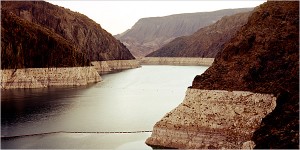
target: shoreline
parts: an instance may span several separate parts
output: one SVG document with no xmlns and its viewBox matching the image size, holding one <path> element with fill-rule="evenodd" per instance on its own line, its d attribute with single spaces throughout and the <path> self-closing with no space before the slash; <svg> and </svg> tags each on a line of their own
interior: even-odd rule
<svg viewBox="0 0 300 150">
<path fill-rule="evenodd" d="M 143 57 L 138 59 L 141 65 L 171 65 L 188 66 L 211 66 L 214 61 L 214 58 L 210 58 L 192 57 Z"/>
<path fill-rule="evenodd" d="M 208 58 L 172 57 L 149 57 L 147 58 L 140 58 L 133 60 L 119 60 L 99 61 L 95 61 L 91 62 L 92 66 L 83 67 L 79 67 L 45 68 L 34 68 L 12 69 L 8 69 L 0 70 L 1 76 L 1 84 L 0 89 L 6 89 L 29 88 L 43 88 L 53 86 L 75 86 L 86 85 L 90 83 L 94 83 L 102 81 L 101 75 L 120 71 L 127 69 L 139 68 L 142 65 L 163 65 L 186 66 L 210 66 L 213 62 L 214 58 Z"/>
<path fill-rule="evenodd" d="M 95 61 L 91 62 L 92 66 L 96 69 L 99 74 L 105 74 L 111 72 L 113 72 L 117 70 L 121 70 L 137 68 L 141 67 L 141 66 L 138 60 L 110 60 L 108 61 Z"/>
<path fill-rule="evenodd" d="M 92 67 L 65 67 L 63 68 L 36 68 L 14 69 L 10 69 L 0 70 L 1 74 L 1 89 L 6 89 L 29 88 L 43 88 L 53 86 L 75 86 L 86 85 L 90 83 L 94 83 L 102 81 L 102 79 L 95 69 Z"/>
<path fill-rule="evenodd" d="M 263 118 L 274 110 L 276 106 L 276 97 L 271 94 L 267 94 L 255 93 L 247 91 L 235 91 L 213 90 L 204 90 L 187 88 L 186 95 L 182 103 L 170 112 L 165 115 L 162 119 L 155 124 L 151 137 L 146 140 L 146 144 L 153 147 L 167 147 L 183 149 L 224 149 L 254 149 L 255 144 L 251 139 L 253 135 L 254 131 L 258 129 L 262 119 Z"/>
</svg>

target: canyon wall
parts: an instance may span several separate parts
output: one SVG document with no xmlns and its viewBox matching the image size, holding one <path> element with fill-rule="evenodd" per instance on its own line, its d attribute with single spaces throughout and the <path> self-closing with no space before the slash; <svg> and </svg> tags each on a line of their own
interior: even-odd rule
<svg viewBox="0 0 300 150">
<path fill-rule="evenodd" d="M 93 61 L 92 64 L 95 69 L 101 74 L 103 72 L 107 72 L 115 70 L 129 69 L 141 67 L 141 66 L 138 60 L 112 60 L 108 61 Z"/>
<path fill-rule="evenodd" d="M 99 82 L 102 80 L 100 76 L 97 72 L 94 67 L 68 67 L 64 68 L 34 68 L 16 69 L 12 69 L 0 70 L 1 78 L 1 89 L 24 88 L 42 88 L 52 86 L 66 86 L 64 85 L 72 86 L 85 85 L 91 83 Z"/>
<path fill-rule="evenodd" d="M 143 18 L 137 21 L 132 28 L 128 30 L 121 34 L 114 36 L 118 39 L 128 48 L 135 57 L 142 57 L 158 49 L 164 45 L 168 43 L 177 37 L 184 36 L 192 34 L 201 28 L 214 23 L 223 17 L 223 16 L 237 14 L 235 13 L 246 12 L 250 11 L 254 8 L 242 8 L 238 9 L 227 9 L 209 12 L 188 13 L 180 14 L 176 14 L 168 16 Z"/>
<path fill-rule="evenodd" d="M 157 50 L 147 55 L 146 57 L 197 57 L 214 58 L 220 50 L 222 50 L 224 43 L 228 42 L 244 24 L 246 24 L 249 16 L 252 12 L 244 12 L 229 16 L 225 16 L 216 22 L 212 24 L 199 29 L 199 30 L 191 35 L 187 36 L 183 36 L 179 37 L 164 45 Z"/>
<path fill-rule="evenodd" d="M 246 91 L 233 91 L 211 90 L 192 89 L 188 87 L 184 101 L 180 105 L 170 112 L 165 115 L 160 121 L 155 124 L 151 137 L 147 139 L 146 143 L 151 146 L 155 147 L 187 149 L 241 149 L 252 149 L 255 145 L 251 139 L 255 130 L 259 127 L 262 119 L 268 114 L 273 111 L 276 105 L 276 97 L 271 94 L 266 94 L 254 93 Z"/>
<path fill-rule="evenodd" d="M 213 63 L 214 59 L 215 58 L 205 58 L 187 57 L 142 57 L 144 58 L 139 58 L 140 64 L 145 65 L 190 65 L 194 66 L 196 65 L 209 66 Z"/>
<path fill-rule="evenodd" d="M 224 48 L 218 53 L 212 65 L 202 74 L 195 77 L 192 85 L 188 91 L 184 102 L 161 119 L 154 127 L 153 134 L 146 142 L 147 144 L 158 147 L 187 148 L 250 148 L 267 149 L 299 149 L 299 1 L 268 1 L 254 9 L 247 22 L 230 41 L 224 44 Z M 246 96 L 239 94 L 231 94 L 225 91 L 249 91 L 254 93 L 246 92 Z M 222 95 L 224 96 L 211 100 L 216 95 Z M 214 91 L 225 90 L 222 93 Z M 210 96 L 209 93 L 217 93 Z"/>
</svg>

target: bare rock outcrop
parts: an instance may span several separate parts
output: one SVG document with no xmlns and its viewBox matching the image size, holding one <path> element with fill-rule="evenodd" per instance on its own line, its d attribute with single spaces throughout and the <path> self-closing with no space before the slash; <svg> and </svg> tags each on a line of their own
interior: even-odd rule
<svg viewBox="0 0 300 150">
<path fill-rule="evenodd" d="M 272 112 L 276 105 L 276 97 L 270 94 L 262 94 L 243 91 L 227 91 L 209 90 L 191 89 L 189 88 L 186 93 L 186 96 L 183 102 L 173 110 L 165 115 L 160 121 L 155 124 L 151 137 L 147 139 L 146 143 L 152 146 L 186 149 L 224 149 L 222 148 L 230 149 L 253 148 L 254 144 L 251 140 L 254 132 L 259 126 L 263 117 Z"/>
<path fill-rule="evenodd" d="M 167 16 L 161 17 L 157 17 L 143 18 L 136 22 L 134 26 L 130 29 L 121 34 L 114 36 L 125 44 L 135 57 L 140 57 L 145 56 L 150 53 L 158 49 L 164 45 L 168 43 L 174 39 L 181 36 L 191 35 L 192 34 L 201 28 L 216 22 L 218 20 L 227 15 L 231 15 L 242 12 L 246 12 L 252 10 L 252 8 L 243 8 L 239 9 L 228 9 L 210 12 L 189 13 L 183 14 L 178 14 Z"/>
<path fill-rule="evenodd" d="M 85 85 L 91 83 L 99 82 L 102 80 L 100 76 L 97 72 L 94 67 L 70 67 L 66 68 L 36 68 L 14 69 L 10 69 L 0 70 L 1 76 L 1 89 L 25 88 L 42 88 L 52 86 L 74 86 Z"/>
<path fill-rule="evenodd" d="M 116 70 L 130 69 L 135 68 L 141 67 L 140 62 L 137 60 L 110 60 L 108 61 L 93 61 L 92 64 L 95 69 L 101 74 L 102 73 L 104 73 Z"/>
<path fill-rule="evenodd" d="M 201 99 L 201 95 L 196 95 L 192 92 L 187 93 L 185 101 L 176 108 L 155 125 L 153 135 L 146 141 L 149 145 L 177 148 L 223 148 L 239 148 L 252 147 L 262 149 L 299 149 L 299 1 L 269 1 L 254 9 L 254 11 L 247 22 L 229 42 L 225 43 L 224 48 L 218 53 L 212 66 L 206 70 L 203 74 L 196 76 L 190 88 L 198 92 L 203 90 L 216 91 L 222 90 L 227 91 L 249 91 L 256 94 L 263 93 L 268 97 L 260 103 L 251 104 L 252 96 L 241 98 L 234 97 L 227 99 L 219 98 L 215 100 L 226 100 L 213 106 L 213 101 L 209 101 L 212 96 Z M 219 130 L 219 125 L 220 121 L 215 118 L 219 118 L 224 114 L 215 110 L 222 110 L 230 114 L 230 110 L 236 116 L 242 116 L 250 110 L 250 118 L 246 117 L 244 121 L 238 118 L 224 122 L 221 127 L 228 130 Z M 208 120 L 209 124 L 205 124 L 203 115 L 208 116 L 209 112 L 213 112 Z M 264 114 L 259 116 L 253 124 L 251 116 L 255 116 L 258 114 Z M 164 132 L 159 132 L 161 128 L 169 132 L 165 137 Z M 233 136 L 227 136 L 226 131 L 232 132 Z M 224 106 L 225 102 L 231 103 L 230 107 Z M 228 145 L 222 141 L 228 141 L 234 145 Z M 206 100 L 210 105 L 203 107 Z M 209 136 L 218 137 L 211 141 Z M 172 142 L 178 139 L 186 142 Z M 210 126 L 202 131 L 204 125 Z M 266 112 L 260 113 L 255 111 L 261 110 Z M 234 124 L 236 119 L 241 122 Z M 247 122 L 253 125 L 248 127 Z M 231 137 L 236 138 L 230 142 Z M 222 108 L 228 108 L 228 112 Z M 274 105 L 276 100 L 276 106 L 274 110 Z M 212 129 L 216 129 L 220 132 L 218 132 Z M 219 141 L 224 143 L 215 143 Z"/>
<path fill-rule="evenodd" d="M 223 50 L 218 54 L 212 66 L 206 72 L 201 75 L 196 77 L 193 82 L 192 88 L 216 90 L 245 90 L 254 92 L 271 93 L 277 97 L 277 106 L 274 111 L 264 118 L 259 128 L 254 134 L 252 139 L 256 144 L 256 148 L 274 148 L 281 149 L 292 148 L 299 149 L 299 1 L 288 2 L 284 1 L 268 1 L 255 9 L 253 13 L 249 18 L 248 22 L 238 33 L 232 40 L 225 45 Z"/>
</svg>

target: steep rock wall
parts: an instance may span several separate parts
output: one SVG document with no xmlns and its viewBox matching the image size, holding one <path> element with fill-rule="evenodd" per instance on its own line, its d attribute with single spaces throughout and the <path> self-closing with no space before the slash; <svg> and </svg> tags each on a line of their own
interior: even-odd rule
<svg viewBox="0 0 300 150">
<path fill-rule="evenodd" d="M 66 86 L 64 85 L 72 86 L 85 85 L 89 83 L 99 82 L 102 80 L 100 76 L 97 72 L 93 67 L 70 67 L 66 68 L 36 68 L 16 69 L 12 69 L 0 70 L 1 76 L 1 89 L 24 88 L 40 88 L 52 86 Z"/>
<path fill-rule="evenodd" d="M 272 112 L 276 105 L 276 97 L 270 94 L 266 94 L 254 93 L 246 91 L 232 91 L 210 90 L 193 89 L 189 88 L 186 93 L 185 99 L 180 105 L 170 112 L 165 115 L 160 121 L 155 124 L 151 137 L 147 139 L 146 143 L 151 146 L 156 147 L 191 149 L 234 149 L 245 148 L 249 149 L 254 147 L 254 143 L 251 139 L 254 132 L 259 126 L 263 117 Z"/>
<path fill-rule="evenodd" d="M 200 100 L 206 100 L 210 98 L 198 95 L 189 102 L 185 101 L 182 105 L 174 109 L 170 115 L 167 114 L 154 128 L 153 137 L 146 141 L 151 145 L 178 148 L 193 148 L 197 147 L 202 148 L 243 148 L 243 145 L 252 148 L 267 149 L 291 149 L 289 148 L 299 149 L 299 1 L 269 1 L 257 7 L 249 18 L 247 24 L 245 24 L 229 42 L 225 43 L 224 47 L 217 55 L 213 64 L 203 74 L 196 76 L 190 88 L 198 90 L 250 91 L 256 93 L 264 93 L 268 95 L 275 95 L 263 101 L 265 103 L 258 105 L 250 105 L 250 112 L 259 109 L 268 112 L 258 117 L 260 121 L 255 123 L 251 128 L 251 134 L 244 134 L 249 130 L 240 125 L 227 128 L 226 124 L 233 124 L 234 120 L 224 122 L 224 130 L 214 131 L 212 127 L 207 128 L 203 128 L 202 118 L 200 116 L 208 111 L 213 111 L 217 108 L 213 106 L 201 108 L 194 112 L 189 108 L 194 103 L 198 103 L 194 108 L 204 105 L 197 102 Z M 201 134 L 194 136 L 184 136 L 180 140 L 184 142 L 177 142 L 178 137 L 174 128 L 178 126 L 178 123 L 180 128 L 175 128 L 188 134 L 199 130 Z M 237 97 L 232 97 L 228 101 L 233 102 L 231 105 L 236 107 L 231 109 L 239 108 L 241 104 L 248 107 L 248 103 L 243 104 L 244 100 Z M 237 138 L 231 141 L 231 136 L 227 136 L 226 132 L 229 131 L 239 130 L 241 126 L 241 131 L 232 136 Z M 160 128 L 170 131 L 166 137 L 158 131 L 155 131 Z M 214 114 L 212 117 L 213 122 L 209 122 L 210 125 L 215 126 L 214 124 L 219 122 Z M 218 137 L 214 135 L 218 135 L 221 137 L 211 141 L 209 136 Z M 234 143 L 226 146 L 222 140 L 224 137 L 226 142 Z M 251 123 L 252 118 L 248 118 L 243 124 Z M 236 112 L 234 113 L 245 112 L 245 108 Z M 276 101 L 276 105 L 275 110 L 272 102 Z M 188 99 L 192 93 L 188 93 L 186 97 Z M 224 102 L 218 103 L 218 106 L 222 106 Z M 250 116 L 261 114 L 256 112 Z M 214 143 L 220 139 L 221 143 Z M 201 139 L 196 136 L 206 137 Z M 193 137 L 198 142 L 193 142 Z M 251 100 L 251 96 L 245 99 Z M 203 133 L 201 129 L 206 129 Z"/>
<path fill-rule="evenodd" d="M 274 111 L 264 118 L 259 128 L 255 133 L 252 140 L 256 142 L 256 148 L 263 149 L 268 149 L 272 148 L 279 149 L 286 149 L 290 148 L 299 149 L 299 1 L 269 1 L 256 8 L 248 20 L 247 24 L 243 26 L 236 36 L 229 41 L 215 58 L 213 65 L 202 74 L 195 77 L 192 88 L 215 90 L 234 90 L 249 91 L 263 93 L 273 93 L 277 98 L 277 106 Z"/>
</svg>

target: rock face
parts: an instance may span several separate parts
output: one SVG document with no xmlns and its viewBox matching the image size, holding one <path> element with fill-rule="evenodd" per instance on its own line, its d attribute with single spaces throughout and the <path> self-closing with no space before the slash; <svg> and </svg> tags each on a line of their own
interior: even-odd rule
<svg viewBox="0 0 300 150">
<path fill-rule="evenodd" d="M 269 1 L 255 9 L 248 22 L 231 41 L 224 46 L 225 47 L 217 56 L 212 66 L 203 75 L 195 77 L 192 88 L 207 89 L 238 90 L 247 90 L 255 92 L 272 93 L 277 96 L 277 106 L 273 112 L 263 119 L 259 129 L 255 132 L 252 140 L 256 143 L 256 148 L 278 148 L 282 149 L 289 148 L 299 148 L 299 1 L 289 2 L 280 1 L 276 2 Z"/>
<path fill-rule="evenodd" d="M 72 43 L 72 44 L 77 46 L 80 51 L 87 55 L 87 56 L 90 61 L 113 60 L 134 59 L 134 58 L 127 48 L 121 43 L 117 40 L 108 32 L 101 28 L 101 26 L 82 14 L 75 12 L 69 10 L 43 1 L 24 1 L 12 2 L 6 1 L 1 3 L 1 10 L 3 10 L 14 13 L 16 15 L 22 18 L 46 28 L 60 35 L 64 38 Z"/>
<path fill-rule="evenodd" d="M 1 69 L 31 68 L 54 67 L 62 67 L 66 66 L 70 67 L 83 66 L 88 66 L 89 62 L 83 53 L 79 52 L 77 47 L 67 40 L 52 31 L 35 24 L 22 19 L 15 15 L 11 13 L 5 11 L 1 11 Z"/>
<path fill-rule="evenodd" d="M 195 65 L 209 66 L 213 63 L 214 59 L 215 58 L 203 58 L 185 57 L 145 57 L 138 59 L 140 63 L 140 64 L 145 65 Z"/>
<path fill-rule="evenodd" d="M 12 69 L 0 70 L 1 76 L 1 89 L 24 88 L 40 88 L 52 86 L 59 86 L 64 85 L 72 86 L 85 85 L 89 83 L 92 83 L 101 81 L 101 77 L 93 67 L 69 67 L 67 68 L 36 68 L 16 69 Z"/>
<path fill-rule="evenodd" d="M 211 90 L 187 89 L 185 100 L 180 105 L 170 112 L 165 115 L 162 120 L 161 120 L 155 124 L 151 137 L 147 139 L 146 143 L 152 146 L 185 149 L 220 149 L 225 148 L 230 149 L 253 148 L 254 144 L 251 140 L 253 133 L 259 126 L 263 117 L 264 117 L 274 109 L 276 105 L 276 99 L 273 95 L 267 94 L 262 94 L 240 91 L 230 91 L 232 92 L 225 91 Z"/>
<path fill-rule="evenodd" d="M 243 25 L 247 22 L 250 12 L 243 12 L 245 13 L 240 13 L 230 16 L 225 16 L 219 20 L 215 23 L 200 29 L 192 35 L 179 37 L 168 43 L 159 49 L 147 55 L 146 57 L 203 57 L 214 58 L 219 51 L 223 49 L 223 44 L 229 41 Z"/>
<path fill-rule="evenodd" d="M 104 73 L 116 70 L 130 69 L 135 68 L 141 67 L 140 62 L 137 60 L 113 60 L 109 61 L 96 61 L 92 62 L 92 64 L 97 71 L 101 74 L 102 73 Z"/>
<path fill-rule="evenodd" d="M 274 99 L 272 96 L 254 105 L 248 105 L 252 97 L 244 97 L 246 100 L 238 100 L 233 97 L 227 100 L 235 107 L 230 110 L 234 110 L 236 115 L 244 115 L 249 109 L 252 114 L 254 110 L 261 110 L 266 111 L 265 116 L 261 122 L 255 122 L 251 128 L 247 123 L 251 123 L 251 118 L 246 122 L 230 128 L 230 132 L 241 130 L 235 135 L 238 147 L 250 147 L 256 144 L 255 148 L 263 149 L 261 148 L 283 149 L 292 148 L 299 149 L 299 1 L 294 1 L 290 2 L 284 1 L 269 1 L 256 8 L 248 20 L 247 24 L 240 29 L 235 37 L 225 44 L 223 49 L 218 53 L 212 66 L 201 75 L 195 77 L 193 84 L 190 88 L 200 91 L 203 90 L 250 91 L 256 93 L 262 93 L 274 95 L 276 99 L 276 107 L 272 112 Z M 185 101 L 172 111 L 169 118 L 168 114 L 159 122 L 155 125 L 152 137 L 145 142 L 151 145 L 168 147 L 179 148 L 198 147 L 193 140 L 196 140 L 200 148 L 207 142 L 207 149 L 211 145 L 215 148 L 224 145 L 224 148 L 231 148 L 222 143 L 214 143 L 217 141 L 209 141 L 209 138 L 202 139 L 198 137 L 210 135 L 216 137 L 221 136 L 217 140 L 227 137 L 222 130 L 216 135 L 207 132 L 219 127 L 215 118 L 220 115 L 211 114 L 213 121 L 209 121 L 210 125 L 208 129 L 201 128 L 204 124 L 202 114 L 208 114 L 207 112 L 216 110 L 214 108 L 223 106 L 224 102 L 209 105 L 213 107 L 203 107 L 208 98 L 200 99 L 201 95 L 197 95 L 193 96 L 193 92 L 188 92 Z M 193 142 L 187 142 L 177 145 L 171 140 L 179 139 Z M 204 131 L 200 134 L 195 136 L 186 136 L 194 133 L 199 130 Z M 170 132 L 164 136 L 163 131 L 159 133 L 160 127 Z M 242 144 L 240 141 L 244 141 L 243 135 L 251 140 Z M 247 134 L 249 126 L 253 135 Z M 194 106 L 195 111 L 189 106 Z M 226 124 L 233 125 L 230 121 Z M 240 127 L 245 125 L 245 130 Z M 171 126 L 178 124 L 182 126 Z M 229 127 L 221 125 L 226 129 Z M 189 137 L 196 137 L 190 140 Z M 167 138 L 167 143 L 163 140 Z M 200 105 L 192 105 L 196 103 Z M 178 133 L 181 131 L 185 133 Z"/>
<path fill-rule="evenodd" d="M 252 10 L 252 8 L 244 8 L 242 9 L 230 9 L 222 10 L 211 12 L 207 12 L 193 13 L 172 15 L 163 17 L 159 17 L 143 18 L 138 21 L 130 30 L 128 30 L 121 34 L 114 36 L 117 38 L 127 46 L 134 56 L 139 57 L 144 56 L 158 49 L 163 45 L 168 43 L 175 38 L 181 36 L 189 35 L 195 32 L 199 29 L 203 27 L 211 24 L 215 22 L 224 16 L 231 15 L 242 12 L 246 12 Z"/>
</svg>

